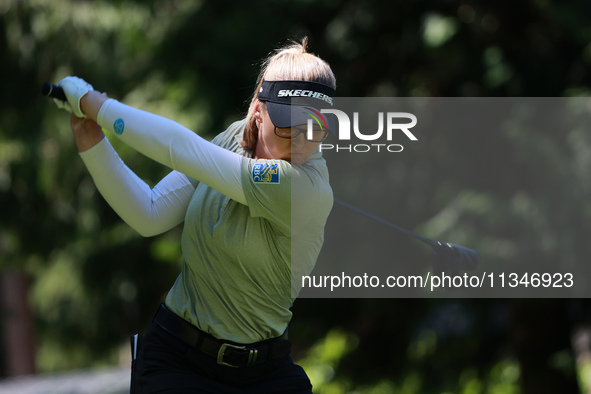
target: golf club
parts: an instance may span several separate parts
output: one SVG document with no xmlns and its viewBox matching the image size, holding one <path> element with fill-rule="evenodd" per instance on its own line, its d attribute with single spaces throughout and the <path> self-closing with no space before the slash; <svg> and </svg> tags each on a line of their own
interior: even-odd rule
<svg viewBox="0 0 591 394">
<path fill-rule="evenodd" d="M 480 260 L 479 254 L 474 250 L 458 245 L 445 242 L 435 241 L 398 226 L 375 215 L 349 204 L 335 198 L 334 201 L 339 205 L 390 227 L 397 231 L 410 236 L 432 247 L 435 260 L 435 266 L 438 271 L 450 271 L 454 272 L 465 271 L 473 271 L 478 267 Z"/>
</svg>

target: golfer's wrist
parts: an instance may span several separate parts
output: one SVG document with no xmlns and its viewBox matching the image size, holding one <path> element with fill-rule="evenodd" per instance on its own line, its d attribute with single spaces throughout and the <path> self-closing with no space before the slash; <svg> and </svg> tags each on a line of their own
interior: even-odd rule
<svg viewBox="0 0 591 394">
<path fill-rule="evenodd" d="M 74 140 L 79 152 L 87 151 L 96 145 L 105 138 L 105 134 L 103 132 L 101 127 L 95 122 L 91 120 L 78 118 L 72 115 L 71 124 L 74 137 Z"/>
<path fill-rule="evenodd" d="M 75 134 L 75 142 L 79 153 L 81 153 L 89 150 L 95 146 L 102 141 L 105 137 L 104 133 L 100 132 L 89 134 Z"/>
<path fill-rule="evenodd" d="M 104 102 L 108 100 L 106 93 L 102 93 L 95 91 L 90 91 L 80 99 L 80 107 L 83 113 L 89 118 L 96 121 L 98 113 L 100 109 Z"/>
</svg>

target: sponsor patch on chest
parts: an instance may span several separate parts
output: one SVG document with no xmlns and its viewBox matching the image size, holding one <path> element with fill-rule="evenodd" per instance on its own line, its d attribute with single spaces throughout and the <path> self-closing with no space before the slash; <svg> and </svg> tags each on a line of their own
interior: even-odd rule
<svg viewBox="0 0 591 394">
<path fill-rule="evenodd" d="M 254 183 L 261 183 L 280 184 L 280 170 L 278 164 L 268 163 L 258 163 L 253 166 L 252 171 L 252 178 Z"/>
</svg>

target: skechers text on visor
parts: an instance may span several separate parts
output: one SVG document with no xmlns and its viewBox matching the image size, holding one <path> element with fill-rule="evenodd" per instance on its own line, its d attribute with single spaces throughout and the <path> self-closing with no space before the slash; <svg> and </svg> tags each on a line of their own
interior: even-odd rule
<svg viewBox="0 0 591 394">
<path fill-rule="evenodd" d="M 328 86 L 320 83 L 305 81 L 263 81 L 258 94 L 258 99 L 265 102 L 271 120 L 276 127 L 283 128 L 305 124 L 310 117 L 310 108 L 319 111 L 323 108 L 331 108 L 333 105 L 333 98 L 336 94 L 335 90 Z"/>
</svg>

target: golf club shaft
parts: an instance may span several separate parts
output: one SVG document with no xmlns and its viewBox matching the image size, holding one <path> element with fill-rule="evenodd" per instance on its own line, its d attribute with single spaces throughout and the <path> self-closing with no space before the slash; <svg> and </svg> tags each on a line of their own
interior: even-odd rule
<svg viewBox="0 0 591 394">
<path fill-rule="evenodd" d="M 432 247 L 434 255 L 436 260 L 436 264 L 442 269 L 451 269 L 452 271 L 465 270 L 473 271 L 478 267 L 480 260 L 479 254 L 474 250 L 458 245 L 445 242 L 438 242 L 422 236 L 394 224 L 368 212 L 337 199 L 334 199 L 335 203 L 369 218 L 379 222 L 397 231 L 408 235 Z"/>
<path fill-rule="evenodd" d="M 406 234 L 427 244 L 430 246 L 434 247 L 439 244 L 435 241 L 417 234 L 409 230 L 405 229 L 390 222 L 368 212 L 349 204 L 335 198 L 334 201 L 338 204 L 362 215 L 377 221 L 390 227 L 398 231 Z"/>
</svg>

